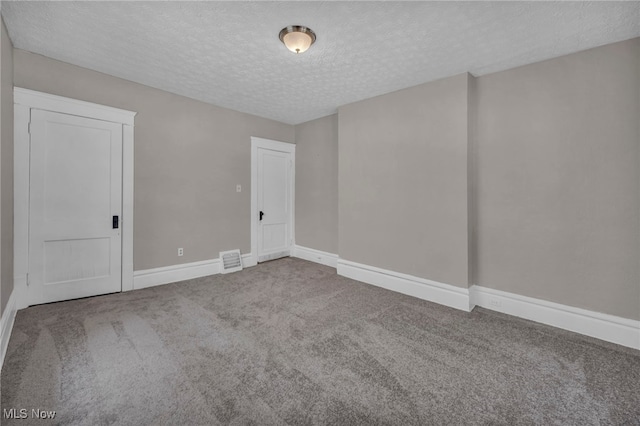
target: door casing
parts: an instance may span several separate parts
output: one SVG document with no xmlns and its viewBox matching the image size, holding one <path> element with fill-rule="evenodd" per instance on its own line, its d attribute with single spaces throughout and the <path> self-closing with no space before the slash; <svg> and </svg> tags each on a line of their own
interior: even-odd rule
<svg viewBox="0 0 640 426">
<path fill-rule="evenodd" d="M 291 172 L 291 176 L 289 188 L 289 199 L 291 204 L 288 208 L 291 240 L 289 249 L 292 253 L 295 245 L 295 148 L 295 144 L 288 143 L 256 137 L 251 137 L 251 219 L 250 223 L 251 229 L 251 264 L 254 265 L 258 263 L 258 217 L 259 213 L 258 196 L 258 149 L 261 148 L 290 153 L 292 161 Z"/>
<path fill-rule="evenodd" d="M 133 189 L 134 119 L 136 112 L 96 104 L 21 88 L 15 86 L 14 91 L 14 292 L 16 292 L 16 309 L 22 309 L 29 306 L 28 287 L 29 219 L 29 162 L 31 109 L 36 109 L 55 112 L 122 124 L 123 133 L 122 168 L 122 216 L 121 220 L 122 236 L 122 291 L 133 290 Z"/>
</svg>

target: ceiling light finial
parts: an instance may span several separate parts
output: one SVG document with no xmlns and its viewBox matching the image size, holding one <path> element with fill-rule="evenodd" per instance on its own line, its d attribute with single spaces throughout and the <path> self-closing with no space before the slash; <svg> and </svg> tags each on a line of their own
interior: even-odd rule
<svg viewBox="0 0 640 426">
<path fill-rule="evenodd" d="M 316 40 L 316 35 L 311 29 L 304 26 L 289 26 L 282 29 L 279 34 L 280 39 L 289 50 L 297 54 L 305 52 Z"/>
</svg>

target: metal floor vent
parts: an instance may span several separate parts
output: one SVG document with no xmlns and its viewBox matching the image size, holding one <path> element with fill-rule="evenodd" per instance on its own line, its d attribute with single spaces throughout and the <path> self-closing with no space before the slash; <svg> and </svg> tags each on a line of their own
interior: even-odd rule
<svg viewBox="0 0 640 426">
<path fill-rule="evenodd" d="M 242 264 L 241 254 L 239 249 L 227 251 L 223 252 L 220 252 L 220 273 L 223 274 L 239 271 L 243 269 Z"/>
</svg>

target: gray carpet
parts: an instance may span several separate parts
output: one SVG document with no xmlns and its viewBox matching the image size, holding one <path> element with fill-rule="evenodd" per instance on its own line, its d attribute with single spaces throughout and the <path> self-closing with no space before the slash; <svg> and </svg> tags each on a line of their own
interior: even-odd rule
<svg viewBox="0 0 640 426">
<path fill-rule="evenodd" d="M 337 276 L 333 269 L 289 257 L 232 274 L 214 276 L 137 291 L 33 307 L 18 312 L 2 374 L 2 408 L 57 410 L 55 421 L 4 420 L 2 425 L 55 424 L 93 425 L 266 424 L 398 424 L 501 424 L 580 425 L 601 424 L 640 425 L 640 352 L 482 309 L 465 313 Z"/>
</svg>

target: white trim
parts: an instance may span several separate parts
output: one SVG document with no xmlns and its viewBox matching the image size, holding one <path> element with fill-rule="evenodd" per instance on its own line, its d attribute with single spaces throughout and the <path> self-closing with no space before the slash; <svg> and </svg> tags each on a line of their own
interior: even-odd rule
<svg viewBox="0 0 640 426">
<path fill-rule="evenodd" d="M 57 112 L 108 121 L 133 126 L 136 112 L 121 109 L 92 103 L 64 97 L 17 87 L 14 87 L 14 104 L 23 105 L 33 108 Z"/>
<path fill-rule="evenodd" d="M 2 368 L 6 354 L 17 311 L 16 304 L 16 291 L 13 291 L 2 314 L 0 321 L 0 369 Z"/>
<path fill-rule="evenodd" d="M 292 252 L 292 256 L 295 257 L 324 265 L 337 269 L 338 255 L 310 248 L 297 245 L 294 245 Z"/>
<path fill-rule="evenodd" d="M 53 95 L 26 89 L 15 87 L 14 92 L 14 292 L 17 292 L 16 303 L 18 310 L 27 307 L 29 303 L 27 282 L 28 262 L 28 251 L 29 183 L 29 149 L 30 143 L 29 126 L 31 115 L 31 109 L 40 109 L 123 124 L 123 157 L 122 222 L 122 291 L 133 290 L 133 188 L 134 122 L 135 112 L 120 109 Z"/>
<path fill-rule="evenodd" d="M 339 275 L 408 295 L 440 304 L 469 312 L 470 308 L 468 289 L 396 272 L 354 262 L 338 258 L 337 265 L 337 271 Z"/>
<path fill-rule="evenodd" d="M 14 276 L 14 285 L 13 294 L 15 297 L 16 310 L 20 310 L 29 307 L 28 293 L 28 289 L 26 281 L 26 276 Z"/>
<path fill-rule="evenodd" d="M 292 153 L 292 161 L 290 195 L 291 205 L 289 211 L 289 217 L 291 230 L 291 234 L 289 251 L 293 251 L 293 241 L 295 241 L 295 144 L 277 141 L 256 137 L 251 137 L 251 182 L 250 223 L 252 264 L 258 264 L 258 196 L 257 192 L 258 184 L 258 148 L 270 149 L 276 151 Z"/>
<path fill-rule="evenodd" d="M 129 291 L 134 289 L 133 279 L 134 275 L 133 250 L 134 202 L 134 127 L 131 125 L 123 125 L 123 158 L 122 171 L 123 175 L 122 200 L 122 222 L 121 226 L 122 232 L 122 291 Z"/>
<path fill-rule="evenodd" d="M 640 349 L 640 321 L 633 320 L 515 294 L 475 285 L 467 289 L 357 263 L 337 258 L 337 274 L 343 276 L 405 294 L 469 312 L 476 306 L 515 316 L 636 349 Z M 316 251 L 296 246 L 295 256 L 312 261 L 318 261 L 308 257 Z"/>
<path fill-rule="evenodd" d="M 252 267 L 257 265 L 257 261 L 253 257 L 252 253 L 247 253 L 249 254 L 242 255 L 242 260 L 243 268 L 247 268 Z"/>
<path fill-rule="evenodd" d="M 640 349 L 640 322 L 615 316 L 515 294 L 475 285 L 470 288 L 471 299 L 474 305 L 488 309 L 541 323 L 636 349 Z"/>
<path fill-rule="evenodd" d="M 207 276 L 220 274 L 220 258 L 208 260 L 188 263 L 150 269 L 137 271 L 134 272 L 133 281 L 133 286 L 135 290 L 140 289 Z M 244 268 L 256 265 L 251 261 L 252 256 L 250 252 L 249 254 L 242 255 L 242 261 Z"/>
</svg>

